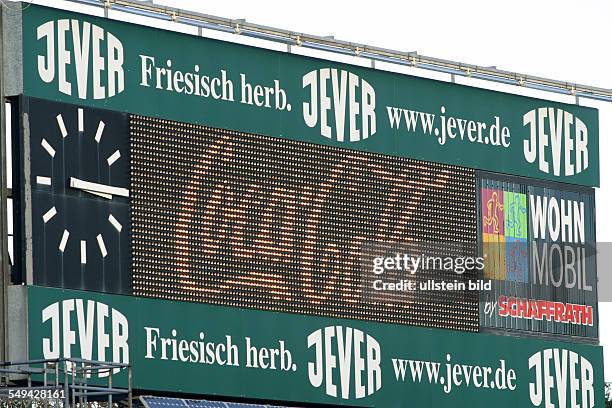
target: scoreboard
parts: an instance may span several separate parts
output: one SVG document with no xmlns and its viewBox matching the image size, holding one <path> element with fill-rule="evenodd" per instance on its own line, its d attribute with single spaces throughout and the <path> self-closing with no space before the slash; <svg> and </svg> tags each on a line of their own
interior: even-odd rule
<svg viewBox="0 0 612 408">
<path fill-rule="evenodd" d="M 12 195 L 15 253 L 7 295 L 7 356 L 10 361 L 110 361 L 131 367 L 113 375 L 113 387 L 133 387 L 138 394 L 174 396 L 185 392 L 205 398 L 336 406 L 473 406 L 520 407 L 563 406 L 568 400 L 599 408 L 603 397 L 603 359 L 599 336 L 594 187 L 599 185 L 598 112 L 591 108 L 510 94 L 300 55 L 243 45 L 30 4 L 3 14 L 4 91 L 11 110 Z M 108 373 L 100 371 L 86 381 L 101 386 Z M 177 14 L 174 27 L 187 17 Z"/>
<path fill-rule="evenodd" d="M 309 315 L 472 331 L 490 330 L 565 335 L 592 341 L 598 336 L 596 266 L 591 249 L 595 240 L 594 187 L 599 184 L 598 115 L 594 109 L 504 93 L 224 42 L 32 5 L 19 14 L 21 40 L 14 55 L 23 55 L 19 81 L 11 82 L 14 109 L 15 183 L 16 263 L 11 280 L 16 283 Z M 422 268 L 411 279 L 425 285 L 426 290 L 372 290 L 373 258 L 402 254 L 439 256 L 453 259 L 484 258 L 484 270 L 457 273 L 438 265 Z M 458 284 L 491 280 L 491 290 L 437 290 L 436 279 Z M 388 273 L 391 279 L 402 279 L 401 273 Z"/>
</svg>

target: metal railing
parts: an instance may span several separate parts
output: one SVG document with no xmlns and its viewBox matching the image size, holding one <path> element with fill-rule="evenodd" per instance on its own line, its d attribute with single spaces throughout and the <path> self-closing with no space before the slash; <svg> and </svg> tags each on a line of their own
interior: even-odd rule
<svg viewBox="0 0 612 408">
<path fill-rule="evenodd" d="M 53 406 L 62 406 L 66 408 L 86 404 L 92 399 L 98 400 L 105 399 L 110 407 L 114 403 L 126 401 L 128 407 L 132 407 L 132 367 L 128 364 L 95 361 L 76 358 L 63 358 L 59 359 L 48 359 L 32 360 L 21 362 L 0 362 L 0 400 L 6 399 L 33 400 L 41 402 L 53 403 Z M 127 388 L 120 388 L 113 386 L 113 377 L 123 371 L 127 371 Z M 106 385 L 100 385 L 102 380 L 92 384 L 91 379 L 95 377 L 106 379 Z"/>
</svg>

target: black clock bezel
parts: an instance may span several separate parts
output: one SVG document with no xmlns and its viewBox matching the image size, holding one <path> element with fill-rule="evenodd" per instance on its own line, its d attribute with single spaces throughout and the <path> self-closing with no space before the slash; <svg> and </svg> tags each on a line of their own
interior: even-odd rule
<svg viewBox="0 0 612 408">
<path fill-rule="evenodd" d="M 116 196 L 111 200 L 69 187 L 70 177 L 129 189 L 129 160 L 128 115 L 124 113 L 21 96 L 15 101 L 14 122 L 22 124 L 13 133 L 14 146 L 18 147 L 17 159 L 13 164 L 15 186 L 19 186 L 19 194 L 15 201 L 15 219 L 21 227 L 16 233 L 15 254 L 20 254 L 19 259 L 15 259 L 13 283 L 19 283 L 127 294 L 131 293 L 131 246 L 129 198 Z M 55 155 L 47 164 L 43 163 L 45 153 L 40 143 L 45 136 L 59 146 L 58 141 L 61 136 L 56 120 L 57 113 L 61 113 L 68 135 L 62 153 L 57 147 Z M 97 164 L 98 171 L 113 149 L 120 150 L 121 157 L 112 165 L 107 177 L 96 178 L 87 173 Z M 62 235 L 61 228 L 51 227 L 52 223 L 71 226 L 70 237 L 63 254 L 57 247 Z M 98 145 L 93 138 L 100 119 L 105 122 L 104 134 Z M 87 257 L 85 265 L 80 262 L 80 236 L 86 241 Z M 57 210 L 48 225 L 42 220 L 42 216 L 51 205 Z M 83 111 L 85 132 L 78 134 L 78 109 Z M 75 172 L 68 156 L 76 154 L 80 161 L 80 170 Z M 37 184 L 37 176 L 51 176 L 51 186 Z M 108 217 L 110 213 L 121 225 L 121 232 L 116 228 Z M 98 161 L 90 160 L 92 146 L 98 150 Z M 103 245 L 99 244 L 95 238 L 98 233 L 102 235 Z M 107 250 L 107 256 L 102 257 L 102 246 Z M 58 165 L 64 165 L 65 171 L 58 170 Z M 50 174 L 44 174 L 43 168 L 48 168 Z"/>
</svg>

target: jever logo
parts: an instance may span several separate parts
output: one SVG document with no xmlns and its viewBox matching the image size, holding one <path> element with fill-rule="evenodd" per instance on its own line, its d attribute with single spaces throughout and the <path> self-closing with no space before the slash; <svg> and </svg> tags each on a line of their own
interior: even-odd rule
<svg viewBox="0 0 612 408">
<path fill-rule="evenodd" d="M 311 385 L 318 388 L 325 382 L 325 391 L 327 395 L 344 399 L 354 398 L 359 399 L 371 395 L 381 388 L 381 352 L 379 343 L 372 337 L 359 330 L 348 327 L 336 326 L 330 326 L 315 331 L 308 336 L 308 348 L 314 348 L 315 362 L 308 362 L 308 374 Z M 334 383 L 334 379 L 339 379 L 340 391 L 338 385 Z"/>
<path fill-rule="evenodd" d="M 109 98 L 124 91 L 123 45 L 115 36 L 96 25 L 76 20 L 61 19 L 44 23 L 37 28 L 37 39 L 45 41 L 46 49 L 45 55 L 38 55 L 37 60 L 38 73 L 42 81 L 46 83 L 57 82 L 58 90 L 67 95 L 77 95 L 81 99 L 100 99 Z"/>
<path fill-rule="evenodd" d="M 588 129 L 582 120 L 570 113 L 559 109 L 543 107 L 531 110 L 523 116 L 523 126 L 529 126 L 529 138 L 523 141 L 524 156 L 528 163 L 533 163 L 538 159 L 538 167 L 540 171 L 549 174 L 571 176 L 580 173 L 588 168 L 589 164 L 588 139 Z"/>
<path fill-rule="evenodd" d="M 303 76 L 303 88 L 309 88 L 310 102 L 303 102 L 303 117 L 306 125 L 312 128 L 319 125 L 321 135 L 330 139 L 334 138 L 339 142 L 356 142 L 363 140 L 376 133 L 376 118 L 375 107 L 376 101 L 374 88 L 367 82 L 356 75 L 345 70 L 324 68 L 319 70 L 312 71 Z M 332 119 L 335 131 L 331 127 Z"/>
<path fill-rule="evenodd" d="M 129 363 L 128 329 L 128 321 L 123 314 L 103 303 L 80 299 L 67 299 L 47 306 L 42 312 L 42 323 L 50 322 L 51 338 L 42 338 L 43 355 L 45 359 L 68 358 L 73 357 L 87 360 L 106 361 L 121 363 Z M 109 372 L 99 372 L 98 377 L 107 377 Z M 120 369 L 115 369 L 116 373 Z"/>
<path fill-rule="evenodd" d="M 574 352 L 563 349 L 554 348 L 535 353 L 529 359 L 529 370 L 535 373 L 534 381 L 529 384 L 530 398 L 533 406 L 547 408 L 551 407 L 566 408 L 592 408 L 595 404 L 593 367 L 587 359 Z M 569 393 L 569 405 L 568 402 L 568 391 Z"/>
</svg>

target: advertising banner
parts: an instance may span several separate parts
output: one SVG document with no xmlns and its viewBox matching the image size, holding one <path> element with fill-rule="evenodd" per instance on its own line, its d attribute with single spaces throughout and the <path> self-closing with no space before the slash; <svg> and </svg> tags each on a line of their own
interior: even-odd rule
<svg viewBox="0 0 612 408">
<path fill-rule="evenodd" d="M 486 327 L 523 330 L 594 338 L 598 337 L 597 282 L 595 246 L 595 199 L 593 189 L 504 177 L 481 173 L 479 179 L 479 220 L 482 251 L 485 260 L 484 277 L 493 281 L 492 290 L 481 293 L 481 323 Z"/>
<path fill-rule="evenodd" d="M 111 360 L 133 364 L 133 387 L 142 390 L 183 392 L 278 401 L 360 406 L 409 407 L 473 406 L 520 407 L 603 407 L 603 372 L 601 347 L 560 342 L 374 323 L 355 320 L 322 318 L 126 296 L 34 287 L 27 287 L 28 339 L 29 358 L 79 357 L 96 360 Z M 113 380 L 114 386 L 126 380 L 119 373 Z"/>
<path fill-rule="evenodd" d="M 32 5 L 23 10 L 22 23 L 23 73 L 23 95 L 175 120 L 323 145 L 411 158 L 542 179 L 592 186 L 599 186 L 598 114 L 595 109 L 502 93 L 214 40 Z"/>
</svg>

